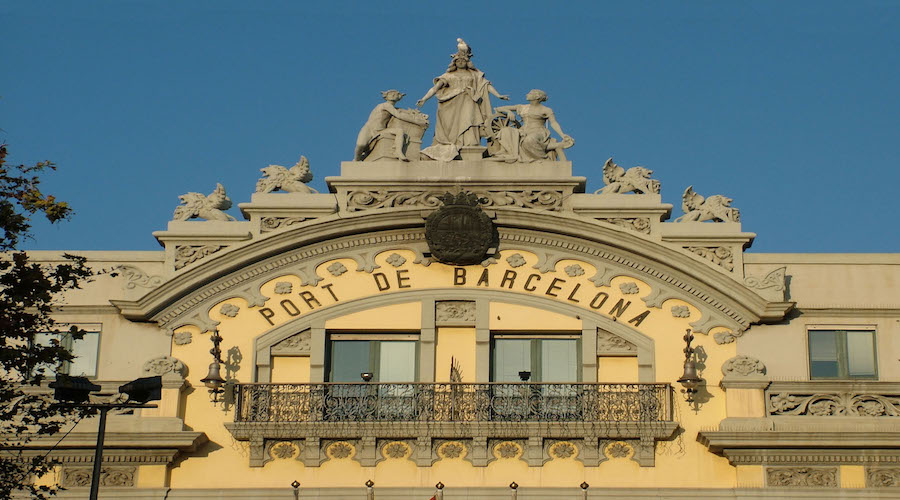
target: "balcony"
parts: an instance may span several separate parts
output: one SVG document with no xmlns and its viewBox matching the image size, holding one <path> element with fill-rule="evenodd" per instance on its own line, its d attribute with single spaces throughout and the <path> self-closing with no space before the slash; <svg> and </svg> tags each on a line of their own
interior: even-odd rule
<svg viewBox="0 0 900 500">
<path fill-rule="evenodd" d="M 377 440 L 417 439 L 420 447 L 418 464 L 429 464 L 433 458 L 432 440 L 470 440 L 474 443 L 473 464 L 482 465 L 477 448 L 491 439 L 522 439 L 543 447 L 543 440 L 576 439 L 595 449 L 600 439 L 637 441 L 645 453 L 651 453 L 656 440 L 669 438 L 678 426 L 673 420 L 672 386 L 665 384 L 607 384 L 497 383 L 470 384 L 456 383 L 320 383 L 316 384 L 241 384 L 236 387 L 235 421 L 226 425 L 236 439 L 251 441 L 251 465 L 254 465 L 254 446 L 257 465 L 263 465 L 267 443 L 279 441 L 304 441 L 304 463 L 317 466 L 323 459 L 319 449 L 320 440 L 354 440 L 374 446 Z"/>
</svg>

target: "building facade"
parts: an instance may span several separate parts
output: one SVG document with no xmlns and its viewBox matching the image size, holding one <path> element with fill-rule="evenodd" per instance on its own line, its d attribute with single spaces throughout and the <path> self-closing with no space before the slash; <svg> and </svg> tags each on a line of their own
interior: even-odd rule
<svg viewBox="0 0 900 500">
<path fill-rule="evenodd" d="M 136 376 L 162 375 L 164 386 L 159 408 L 109 416 L 100 498 L 447 498 L 900 498 L 900 377 L 898 336 L 900 255 L 745 254 L 755 235 L 744 231 L 730 199 L 684 191 L 683 216 L 669 222 L 674 206 L 663 202 L 651 171 L 605 164 L 603 190 L 586 194 L 584 178 L 573 176 L 564 151 L 573 144 L 537 93 L 528 93 L 529 104 L 490 108 L 492 88 L 471 63 L 471 52 L 462 41 L 451 66 L 423 99 L 438 98 L 434 145 L 420 147 L 429 119 L 419 112 L 394 108 L 399 93 L 387 92 L 357 140 L 356 160 L 342 163 L 340 176 L 327 178 L 328 194 L 311 190 L 309 162 L 266 168 L 239 222 L 223 212 L 231 204 L 221 185 L 209 196 L 187 193 L 166 230 L 153 233 L 163 252 L 83 252 L 92 266 L 105 272 L 57 308 L 56 319 L 81 326 L 90 333 L 71 347 L 80 357 L 64 370 L 93 378 L 109 394 Z M 62 463 L 54 476 L 39 479 L 65 486 L 62 498 L 86 497 L 97 425 L 86 420 L 52 452 Z M 32 252 L 33 259 L 50 262 L 62 258 L 53 252 Z M 52 438 L 31 443 L 34 453 L 50 449 Z M 220 373 L 223 386 L 210 382 L 211 369 Z"/>
</svg>

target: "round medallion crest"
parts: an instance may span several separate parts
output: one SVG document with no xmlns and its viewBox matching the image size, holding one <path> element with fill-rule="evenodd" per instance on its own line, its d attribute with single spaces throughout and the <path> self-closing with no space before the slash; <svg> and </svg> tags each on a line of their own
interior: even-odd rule
<svg viewBox="0 0 900 500">
<path fill-rule="evenodd" d="M 489 216 L 480 209 L 478 197 L 472 193 L 461 192 L 454 196 L 448 192 L 440 198 L 445 205 L 426 218 L 425 237 L 432 256 L 440 262 L 455 265 L 469 265 L 481 263 L 489 254 L 496 251 L 495 229 Z"/>
</svg>

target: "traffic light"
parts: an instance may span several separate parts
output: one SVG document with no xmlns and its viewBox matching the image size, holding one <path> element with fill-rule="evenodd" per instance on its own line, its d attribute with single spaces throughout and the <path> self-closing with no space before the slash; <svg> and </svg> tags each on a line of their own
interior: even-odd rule
<svg viewBox="0 0 900 500">
<path fill-rule="evenodd" d="M 131 382 L 125 384 L 119 387 L 119 392 L 127 395 L 129 401 L 143 404 L 149 401 L 161 400 L 162 376 L 153 376 L 149 377 L 139 378 Z"/>
</svg>

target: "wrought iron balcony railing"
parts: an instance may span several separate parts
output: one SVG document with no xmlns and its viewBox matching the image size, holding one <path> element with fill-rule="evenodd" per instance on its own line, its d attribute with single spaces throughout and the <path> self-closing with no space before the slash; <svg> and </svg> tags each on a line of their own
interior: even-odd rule
<svg viewBox="0 0 900 500">
<path fill-rule="evenodd" d="M 478 384 L 448 383 L 320 383 L 316 384 L 238 384 L 235 417 L 236 422 L 495 422 L 574 422 L 597 421 L 631 423 L 672 422 L 672 387 L 668 384 L 619 384 L 489 383 Z"/>
</svg>

